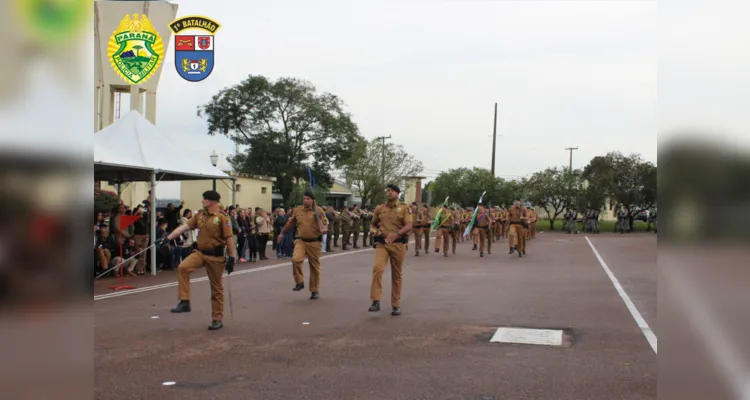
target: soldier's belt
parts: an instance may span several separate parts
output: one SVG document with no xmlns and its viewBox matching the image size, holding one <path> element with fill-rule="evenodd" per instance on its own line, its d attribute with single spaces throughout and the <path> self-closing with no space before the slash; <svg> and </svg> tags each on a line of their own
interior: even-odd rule
<svg viewBox="0 0 750 400">
<path fill-rule="evenodd" d="M 485 226 L 475 226 L 475 228 L 483 229 L 487 230 L 489 229 L 489 225 Z"/>
<path fill-rule="evenodd" d="M 224 246 L 220 246 L 210 250 L 197 249 L 199 248 L 195 247 L 195 249 L 205 255 L 219 257 L 223 257 L 225 252 L 225 248 Z"/>
<path fill-rule="evenodd" d="M 298 237 L 295 239 L 298 239 L 304 242 L 321 242 L 322 240 L 322 236 L 319 236 L 319 237 L 311 239 L 302 238 Z"/>
<path fill-rule="evenodd" d="M 383 236 L 373 236 L 373 241 L 376 245 L 378 243 L 382 244 L 386 244 L 385 239 L 387 238 Z M 402 236 L 398 236 L 400 237 L 393 242 L 395 243 L 401 243 L 405 244 L 408 243 L 408 237 L 407 237 L 403 235 Z"/>
</svg>

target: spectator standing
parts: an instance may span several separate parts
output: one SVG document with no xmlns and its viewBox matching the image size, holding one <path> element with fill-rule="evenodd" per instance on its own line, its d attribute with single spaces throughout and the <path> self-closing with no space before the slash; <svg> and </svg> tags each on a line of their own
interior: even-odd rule
<svg viewBox="0 0 750 400">
<path fill-rule="evenodd" d="M 149 238 L 148 223 L 143 214 L 143 208 L 139 205 L 134 211 L 134 215 L 140 217 L 132 226 L 134 227 L 133 232 L 133 236 L 135 240 L 136 251 L 140 251 L 148 247 Z M 135 272 L 137 275 L 141 275 L 145 274 L 146 266 L 146 256 L 139 257 L 135 268 Z"/>
<path fill-rule="evenodd" d="M 282 208 L 277 208 L 276 212 L 276 216 L 273 223 L 274 229 L 274 233 L 273 238 L 278 237 L 281 231 L 286 224 L 288 220 L 285 210 Z M 274 239 L 274 247 L 273 247 L 276 251 L 277 258 L 283 258 L 282 247 L 283 243 L 278 243 Z"/>
<path fill-rule="evenodd" d="M 192 251 L 193 245 L 196 239 L 195 230 L 189 229 L 183 235 L 183 243 L 181 249 L 181 254 L 183 261 Z M 185 209 L 183 212 L 180 225 L 185 225 L 192 217 L 192 211 L 189 209 Z"/>
<path fill-rule="evenodd" d="M 271 230 L 270 221 L 267 215 L 266 211 L 261 209 L 256 216 L 255 220 L 258 237 L 258 244 L 259 260 L 267 260 L 266 254 L 266 250 L 267 244 Z"/>
<path fill-rule="evenodd" d="M 180 214 L 182 207 L 183 209 L 184 201 L 181 201 L 179 207 L 175 207 L 173 203 L 168 203 L 166 212 L 164 216 L 167 222 L 167 227 L 166 231 L 170 233 L 179 226 L 181 221 Z"/>
</svg>

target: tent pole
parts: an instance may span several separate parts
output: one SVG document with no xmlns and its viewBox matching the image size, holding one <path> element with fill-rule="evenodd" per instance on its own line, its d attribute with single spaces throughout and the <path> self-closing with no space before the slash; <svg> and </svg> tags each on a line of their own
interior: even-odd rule
<svg viewBox="0 0 750 400">
<path fill-rule="evenodd" d="M 236 204 L 236 179 L 233 178 L 232 181 L 232 206 L 235 206 Z"/>
<path fill-rule="evenodd" d="M 150 220 L 150 245 L 154 244 L 156 237 L 156 194 L 155 196 L 156 188 L 156 171 L 154 170 L 151 174 L 151 188 L 149 216 Z M 150 254 L 151 263 L 152 269 L 152 275 L 156 275 L 157 264 L 156 263 L 156 255 L 157 249 L 152 247 Z"/>
</svg>

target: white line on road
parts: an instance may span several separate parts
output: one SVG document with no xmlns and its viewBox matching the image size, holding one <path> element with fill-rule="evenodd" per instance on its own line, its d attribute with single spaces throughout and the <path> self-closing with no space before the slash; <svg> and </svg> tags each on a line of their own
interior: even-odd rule
<svg viewBox="0 0 750 400">
<path fill-rule="evenodd" d="M 94 296 L 95 301 L 145 292 L 177 286 L 178 284 L 175 280 L 174 282 L 144 287 L 120 292 L 116 292 Z M 291 266 L 291 261 L 246 270 L 238 271 L 229 276 L 230 277 L 250 273 L 263 271 L 287 266 Z M 364 249 L 348 251 L 336 254 L 322 256 L 321 259 L 325 259 L 347 255 L 356 254 L 364 252 L 373 251 L 374 249 L 370 247 Z M 189 281 L 192 283 L 207 281 L 209 277 L 196 278 Z M 414 243 L 414 241 L 410 241 L 409 244 Z"/>
<path fill-rule="evenodd" d="M 612 282 L 619 295 L 625 303 L 632 316 L 641 330 L 655 354 L 657 354 L 657 338 L 630 298 L 624 290 L 617 279 L 602 258 L 588 237 L 586 235 L 586 239 L 594 254 L 598 260 L 601 266 Z"/>
<path fill-rule="evenodd" d="M 168 283 L 144 287 L 120 292 L 116 292 L 94 296 L 94 300 L 100 300 L 123 296 L 150 291 L 160 289 L 177 286 L 179 284 L 176 281 Z M 291 261 L 250 269 L 238 271 L 227 277 L 230 277 L 250 273 L 263 271 L 287 266 L 291 266 Z M 371 247 L 366 249 L 352 251 L 348 251 L 344 253 L 334 254 L 321 257 L 321 259 L 324 259 L 359 253 L 373 250 Z M 207 281 L 209 277 L 204 277 L 192 279 L 189 281 L 192 283 Z"/>
</svg>

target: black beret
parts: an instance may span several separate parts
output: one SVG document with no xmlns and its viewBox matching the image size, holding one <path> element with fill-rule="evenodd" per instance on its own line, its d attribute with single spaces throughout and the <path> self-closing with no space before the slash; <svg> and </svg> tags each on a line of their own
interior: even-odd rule
<svg viewBox="0 0 750 400">
<path fill-rule="evenodd" d="M 315 200 L 315 196 L 313 192 L 307 191 L 304 194 L 305 197 L 308 197 L 314 200 Z"/>
<path fill-rule="evenodd" d="M 401 191 L 400 188 L 396 185 L 392 184 L 388 184 L 387 187 L 398 193 L 402 192 Z"/>
<path fill-rule="evenodd" d="M 216 201 L 220 201 L 220 197 L 219 193 L 213 190 L 208 190 L 210 191 L 206 191 L 203 193 L 203 197 L 205 200 Z"/>
<path fill-rule="evenodd" d="M 415 202 L 412 202 L 411 205 L 416 205 L 414 206 L 419 205 Z"/>
</svg>

